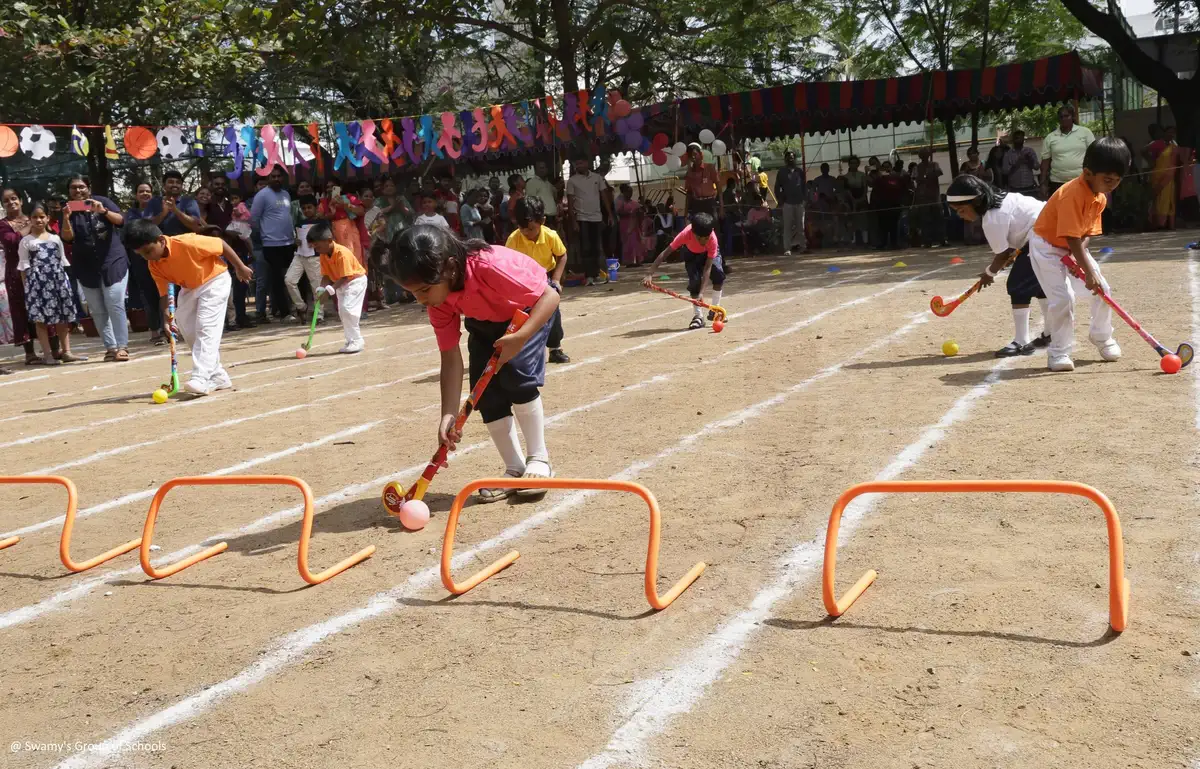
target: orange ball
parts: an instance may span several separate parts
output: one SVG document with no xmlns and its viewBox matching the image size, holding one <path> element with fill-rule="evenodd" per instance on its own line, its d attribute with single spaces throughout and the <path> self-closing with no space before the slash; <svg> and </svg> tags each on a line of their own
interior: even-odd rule
<svg viewBox="0 0 1200 769">
<path fill-rule="evenodd" d="M 1179 372 L 1182 367 L 1182 360 L 1177 354 L 1167 354 L 1160 359 L 1160 367 L 1163 372 L 1169 374 L 1174 374 Z"/>
<path fill-rule="evenodd" d="M 724 322 L 720 320 L 714 320 L 712 326 L 714 333 L 718 333 L 722 332 L 725 326 Z"/>
</svg>

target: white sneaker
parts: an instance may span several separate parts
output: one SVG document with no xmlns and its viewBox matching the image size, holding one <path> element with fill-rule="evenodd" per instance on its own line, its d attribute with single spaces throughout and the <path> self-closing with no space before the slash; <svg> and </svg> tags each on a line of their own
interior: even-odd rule
<svg viewBox="0 0 1200 769">
<path fill-rule="evenodd" d="M 787 256 L 792 256 L 792 251 L 790 250 L 785 250 L 784 254 L 782 255 Z"/>
<path fill-rule="evenodd" d="M 209 394 L 210 390 L 207 384 L 198 380 L 192 379 L 185 382 L 182 389 L 190 394 L 198 396 L 205 396 Z"/>
<path fill-rule="evenodd" d="M 212 392 L 231 389 L 233 384 L 227 372 L 223 371 L 209 380 L 209 387 Z"/>
<path fill-rule="evenodd" d="M 1119 360 L 1121 356 L 1121 349 L 1118 343 L 1112 337 L 1104 342 L 1095 344 L 1103 360 L 1111 362 Z"/>
<path fill-rule="evenodd" d="M 1069 355 L 1058 355 L 1050 358 L 1048 366 L 1049 370 L 1057 372 L 1066 372 L 1073 371 L 1075 367 L 1073 361 Z"/>
<path fill-rule="evenodd" d="M 357 341 L 359 342 L 349 343 L 342 347 L 338 352 L 345 354 L 353 354 L 361 352 L 365 347 L 365 341 Z"/>
</svg>

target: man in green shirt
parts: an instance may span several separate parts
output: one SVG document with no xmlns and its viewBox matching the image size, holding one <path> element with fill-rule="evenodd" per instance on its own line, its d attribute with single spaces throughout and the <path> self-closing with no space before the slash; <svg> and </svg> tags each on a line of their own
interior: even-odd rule
<svg viewBox="0 0 1200 769">
<path fill-rule="evenodd" d="M 1085 127 L 1076 125 L 1074 108 L 1065 104 L 1059 111 L 1059 129 L 1045 137 L 1041 158 L 1041 191 L 1043 199 L 1048 199 L 1059 187 L 1077 177 L 1081 174 L 1084 155 L 1088 147 L 1095 139 L 1091 131 Z"/>
</svg>

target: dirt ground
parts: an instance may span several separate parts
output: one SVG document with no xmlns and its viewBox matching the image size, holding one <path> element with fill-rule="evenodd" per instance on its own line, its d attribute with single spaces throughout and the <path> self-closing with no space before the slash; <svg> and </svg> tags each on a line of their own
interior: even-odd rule
<svg viewBox="0 0 1200 769">
<path fill-rule="evenodd" d="M 307 361 L 293 358 L 304 331 L 277 325 L 228 337 L 222 352 L 238 390 L 155 407 L 148 396 L 168 370 L 165 353 L 139 337 L 133 362 L 25 370 L 0 379 L 0 472 L 67 474 L 81 491 L 73 554 L 80 559 L 139 535 L 153 490 L 176 475 L 290 474 L 307 479 L 319 501 L 310 561 L 320 569 L 371 543 L 377 554 L 325 584 L 306 588 L 295 569 L 300 496 L 279 487 L 180 488 L 168 496 L 154 537 L 162 563 L 223 539 L 229 551 L 162 581 L 149 581 L 132 552 L 83 574 L 67 574 L 55 555 L 64 493 L 51 487 L 0 486 L 5 532 L 23 540 L 0 555 L 1 735 L 4 767 L 420 767 L 427 769 L 582 767 L 1200 767 L 1200 607 L 1196 368 L 1162 376 L 1154 352 L 1117 320 L 1123 360 L 1104 364 L 1086 339 L 1087 303 L 1080 304 L 1074 374 L 1047 373 L 1044 354 L 1000 362 L 991 353 L 1012 339 L 1003 285 L 981 292 L 944 320 L 927 312 L 930 297 L 962 292 L 989 258 L 979 249 L 736 260 L 723 303 L 732 315 L 724 333 L 687 332 L 688 306 L 641 289 L 631 275 L 608 287 L 569 290 L 563 306 L 570 366 L 550 367 L 545 393 L 550 451 L 558 477 L 635 479 L 655 493 L 663 513 L 660 591 L 701 560 L 708 570 L 665 612 L 650 612 L 642 592 L 648 513 L 631 494 L 556 492 L 539 502 L 467 507 L 456 540 L 460 577 L 517 548 L 514 566 L 452 601 L 436 574 L 447 510 L 458 488 L 501 467 L 478 418 L 426 497 L 435 517 L 422 532 L 405 532 L 378 503 L 385 480 L 413 481 L 435 447 L 438 358 L 425 317 L 413 306 L 370 315 L 365 354 L 339 356 L 340 327 L 324 326 Z M 1084 499 L 1024 494 L 871 495 L 846 512 L 839 551 L 839 592 L 872 567 L 880 578 L 842 618 L 830 622 L 819 599 L 822 550 L 832 502 L 849 485 L 874 479 L 1064 479 L 1092 484 L 1111 498 L 1121 516 L 1132 595 L 1128 630 L 1108 631 L 1107 546 L 1103 515 Z M 1187 234 L 1109 238 L 1105 272 L 1118 299 L 1169 347 L 1191 338 L 1200 322 L 1200 257 L 1189 257 Z M 946 338 L 962 346 L 954 359 L 939 352 Z"/>
</svg>

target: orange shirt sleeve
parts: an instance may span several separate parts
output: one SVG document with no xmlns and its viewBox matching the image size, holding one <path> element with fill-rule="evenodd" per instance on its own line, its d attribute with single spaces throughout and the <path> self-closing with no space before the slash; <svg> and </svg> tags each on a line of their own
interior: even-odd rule
<svg viewBox="0 0 1200 769">
<path fill-rule="evenodd" d="M 331 281 L 336 281 L 345 278 L 351 278 L 366 274 L 366 272 L 350 250 L 339 244 L 335 243 L 331 254 L 327 256 L 323 255 L 320 259 L 322 274 Z"/>
</svg>

